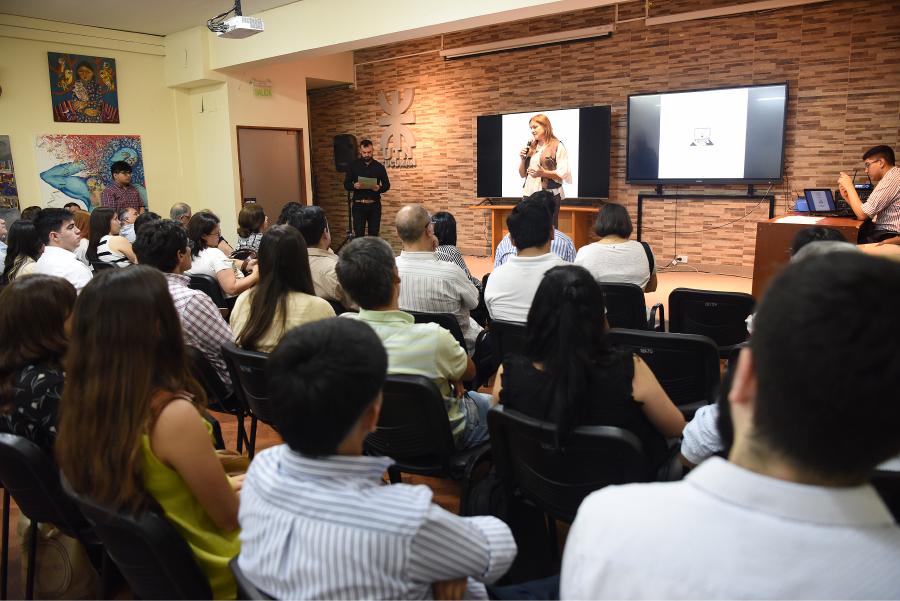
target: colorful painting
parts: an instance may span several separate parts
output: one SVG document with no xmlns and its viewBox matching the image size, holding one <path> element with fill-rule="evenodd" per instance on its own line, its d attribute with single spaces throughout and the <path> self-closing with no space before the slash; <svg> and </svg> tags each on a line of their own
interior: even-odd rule
<svg viewBox="0 0 900 601">
<path fill-rule="evenodd" d="M 111 58 L 55 53 L 49 52 L 48 57 L 50 83 L 54 121 L 59 122 L 102 123 L 119 123 L 119 117 L 115 60 Z"/>
<path fill-rule="evenodd" d="M 18 208 L 19 204 L 10 144 L 9 136 L 0 135 L 0 209 L 5 208 Z"/>
<path fill-rule="evenodd" d="M 89 211 L 100 204 L 100 196 L 105 187 L 112 184 L 110 168 L 115 161 L 126 161 L 132 168 L 132 184 L 138 191 L 147 207 L 147 195 L 140 136 L 88 135 L 67 135 L 56 134 L 36 136 L 36 164 L 42 181 L 41 190 L 44 207 L 62 207 L 73 200 Z"/>
</svg>

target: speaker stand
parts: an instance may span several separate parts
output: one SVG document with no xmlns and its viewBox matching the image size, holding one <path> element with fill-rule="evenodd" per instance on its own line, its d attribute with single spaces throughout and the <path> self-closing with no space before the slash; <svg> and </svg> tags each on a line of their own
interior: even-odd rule
<svg viewBox="0 0 900 601">
<path fill-rule="evenodd" d="M 348 243 L 354 238 L 352 209 L 353 205 L 351 192 L 347 191 L 347 206 L 348 224 L 345 238 L 337 248 L 338 252 Z"/>
</svg>

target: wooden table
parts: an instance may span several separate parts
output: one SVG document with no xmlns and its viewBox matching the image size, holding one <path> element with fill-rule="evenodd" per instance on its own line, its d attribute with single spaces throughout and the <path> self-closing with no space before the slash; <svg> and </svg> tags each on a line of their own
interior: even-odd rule
<svg viewBox="0 0 900 601">
<path fill-rule="evenodd" d="M 815 226 L 828 227 L 839 230 L 849 242 L 857 244 L 859 230 L 864 222 L 850 218 L 826 217 L 814 224 L 794 223 L 787 223 L 779 221 L 786 216 L 782 216 L 757 223 L 757 229 L 752 286 L 752 294 L 758 301 L 762 296 L 769 282 L 790 259 L 790 247 L 795 234 L 802 229 Z"/>
<path fill-rule="evenodd" d="M 591 242 L 593 226 L 599 211 L 599 207 L 577 206 L 571 206 L 561 205 L 559 212 L 558 225 L 557 229 L 572 237 L 575 248 L 578 249 Z M 510 203 L 505 205 L 472 205 L 468 208 L 475 210 L 491 210 L 491 222 L 492 242 L 491 246 L 492 258 L 500 241 L 507 234 L 506 220 L 515 206 Z"/>
</svg>

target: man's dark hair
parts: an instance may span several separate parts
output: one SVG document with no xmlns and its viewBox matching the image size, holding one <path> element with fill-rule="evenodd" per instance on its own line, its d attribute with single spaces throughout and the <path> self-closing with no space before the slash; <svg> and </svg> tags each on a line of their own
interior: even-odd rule
<svg viewBox="0 0 900 601">
<path fill-rule="evenodd" d="M 302 209 L 304 207 L 299 203 L 294 201 L 290 201 L 285 203 L 282 208 L 276 223 L 278 225 L 282 225 L 289 224 L 290 219 L 293 214 L 294 213 Z"/>
<path fill-rule="evenodd" d="M 863 161 L 872 158 L 883 158 L 888 165 L 893 166 L 895 165 L 895 154 L 892 148 L 886 145 L 878 145 L 865 152 L 862 158 Z"/>
<path fill-rule="evenodd" d="M 900 452 L 900 403 L 897 398 L 900 375 L 900 358 L 895 341 L 900 340 L 900 321 L 895 304 L 900 296 L 900 264 L 860 253 L 836 253 L 793 263 L 772 282 L 755 315 L 751 346 L 758 379 L 754 416 L 754 444 L 785 457 L 799 467 L 816 475 L 862 481 L 875 466 Z"/>
<path fill-rule="evenodd" d="M 69 202 L 65 204 L 63 208 L 67 210 L 71 207 L 75 207 L 80 209 L 82 207 L 77 203 L 73 202 Z"/>
<path fill-rule="evenodd" d="M 626 239 L 630 238 L 633 228 L 630 217 L 626 208 L 618 203 L 604 203 L 601 208 L 597 219 L 594 228 L 595 233 L 600 237 L 614 235 Z"/>
<path fill-rule="evenodd" d="M 357 320 L 345 319 L 328 319 L 308 323 L 289 331 L 270 355 L 267 363 L 268 399 L 275 428 L 293 451 L 313 457 L 335 454 L 338 446 L 362 415 L 363 411 L 375 401 L 385 381 L 387 369 L 387 354 L 381 341 L 369 325 Z"/>
<path fill-rule="evenodd" d="M 812 226 L 798 231 L 795 235 L 792 242 L 790 252 L 791 256 L 795 255 L 799 250 L 811 242 L 822 241 L 831 241 L 846 242 L 846 239 L 840 231 L 834 228 L 819 226 Z"/>
<path fill-rule="evenodd" d="M 40 210 L 34 220 L 35 225 L 40 239 L 43 244 L 48 245 L 50 232 L 58 232 L 70 221 L 74 221 L 74 217 L 68 210 L 61 208 L 46 208 Z"/>
<path fill-rule="evenodd" d="M 335 269 L 340 285 L 362 309 L 371 309 L 387 305 L 392 299 L 396 265 L 393 252 L 389 244 L 381 238 L 373 237 L 355 238 L 341 250 Z"/>
<path fill-rule="evenodd" d="M 327 227 L 327 220 L 324 210 L 318 206 L 306 206 L 291 214 L 288 224 L 294 227 L 300 231 L 304 238 L 308 247 L 314 247 L 318 245 Z"/>
<path fill-rule="evenodd" d="M 117 161 L 112 164 L 110 169 L 112 175 L 119 173 L 132 173 L 132 168 L 128 163 L 124 161 Z"/>
<path fill-rule="evenodd" d="M 360 143 L 360 147 L 369 147 L 373 146 L 373 142 L 369 139 L 362 139 Z"/>
<path fill-rule="evenodd" d="M 162 219 L 160 215 L 159 215 L 154 212 L 146 212 L 139 215 L 135 220 L 134 225 L 134 231 L 136 236 L 144 226 L 152 222 L 157 221 Z"/>
<path fill-rule="evenodd" d="M 25 219 L 29 220 L 34 221 L 42 209 L 41 206 L 33 205 L 26 208 L 21 211 L 21 219 Z"/>
<path fill-rule="evenodd" d="M 444 245 L 457 246 L 457 226 L 455 218 L 450 212 L 444 211 L 436 212 L 432 217 L 432 221 L 434 225 L 434 232 L 440 245 Z"/>
<path fill-rule="evenodd" d="M 542 246 L 550 240 L 553 226 L 551 213 L 548 209 L 543 196 L 532 195 L 516 205 L 507 219 L 507 225 L 511 239 L 519 252 L 528 248 Z"/>
<path fill-rule="evenodd" d="M 157 220 L 145 224 L 137 234 L 133 249 L 140 263 L 152 266 L 166 273 L 171 273 L 176 267 L 178 263 L 177 252 L 182 251 L 187 251 L 188 237 L 180 222 L 172 220 Z"/>
</svg>

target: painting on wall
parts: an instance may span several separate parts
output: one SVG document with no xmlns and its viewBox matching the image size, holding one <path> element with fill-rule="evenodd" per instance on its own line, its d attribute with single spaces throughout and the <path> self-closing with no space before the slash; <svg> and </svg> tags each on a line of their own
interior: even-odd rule
<svg viewBox="0 0 900 601">
<path fill-rule="evenodd" d="M 119 123 L 119 116 L 115 59 L 109 58 L 47 52 L 54 122 L 103 123 Z"/>
<path fill-rule="evenodd" d="M 15 180 L 15 176 L 10 143 L 9 136 L 0 135 L 0 209 L 7 208 L 19 208 L 18 193 Z"/>
<path fill-rule="evenodd" d="M 63 207 L 66 203 L 74 201 L 89 211 L 100 204 L 101 193 L 106 186 L 113 185 L 110 168 L 115 161 L 126 161 L 132 168 L 132 185 L 138 190 L 146 208 L 147 195 L 140 136 L 132 135 L 117 136 L 113 135 L 68 135 L 55 134 L 36 136 L 36 163 L 42 182 L 40 187 L 44 207 Z"/>
</svg>

